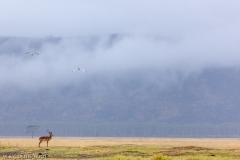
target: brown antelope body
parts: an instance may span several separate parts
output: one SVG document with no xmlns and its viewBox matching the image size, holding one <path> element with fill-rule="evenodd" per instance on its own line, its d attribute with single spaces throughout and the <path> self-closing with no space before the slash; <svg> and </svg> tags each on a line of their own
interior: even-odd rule
<svg viewBox="0 0 240 160">
<path fill-rule="evenodd" d="M 54 135 L 51 133 L 53 132 L 47 131 L 49 134 L 49 136 L 43 136 L 39 138 L 40 143 L 39 141 L 39 146 L 40 148 L 40 144 L 44 141 L 46 141 L 47 142 L 47 146 L 48 148 L 48 141 L 50 141 Z"/>
</svg>

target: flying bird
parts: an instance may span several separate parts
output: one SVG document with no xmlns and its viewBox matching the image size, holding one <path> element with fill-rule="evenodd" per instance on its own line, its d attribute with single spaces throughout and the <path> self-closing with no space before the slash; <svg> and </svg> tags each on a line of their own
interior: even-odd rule
<svg viewBox="0 0 240 160">
<path fill-rule="evenodd" d="M 83 72 L 87 72 L 81 68 L 77 68 L 75 69 L 71 72 L 75 72 L 77 70 L 82 70 Z"/>
<path fill-rule="evenodd" d="M 39 53 L 37 52 L 27 52 L 24 54 L 29 54 L 33 56 L 34 54 L 39 55 Z"/>
</svg>

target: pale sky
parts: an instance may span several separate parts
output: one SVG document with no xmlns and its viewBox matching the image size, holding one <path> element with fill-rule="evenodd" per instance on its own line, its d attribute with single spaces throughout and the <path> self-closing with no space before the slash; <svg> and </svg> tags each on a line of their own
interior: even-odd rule
<svg viewBox="0 0 240 160">
<path fill-rule="evenodd" d="M 218 31 L 237 32 L 240 23 L 239 20 L 240 16 L 239 14 L 240 2 L 237 0 L 226 1 L 228 0 L 196 0 L 198 1 L 186 0 L 181 1 L 175 0 L 141 0 L 137 1 L 121 0 L 104 0 L 100 1 L 94 0 L 71 0 L 67 1 L 61 0 L 24 0 L 20 1 L 16 0 L 8 0 L 10 1 L 0 0 L 0 20 L 1 24 L 0 33 L 1 36 L 7 36 L 42 37 L 51 35 L 54 36 L 72 36 L 93 35 L 98 34 L 102 35 L 115 33 L 128 34 L 157 35 L 169 37 L 182 38 L 185 36 L 198 35 L 214 31 Z"/>
</svg>

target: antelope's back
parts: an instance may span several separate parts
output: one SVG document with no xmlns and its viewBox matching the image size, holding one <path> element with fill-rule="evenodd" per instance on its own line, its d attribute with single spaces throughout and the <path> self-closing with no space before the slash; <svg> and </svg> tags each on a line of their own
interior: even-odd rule
<svg viewBox="0 0 240 160">
<path fill-rule="evenodd" d="M 43 136 L 39 138 L 39 140 L 44 139 L 48 139 L 50 137 L 46 136 Z"/>
</svg>

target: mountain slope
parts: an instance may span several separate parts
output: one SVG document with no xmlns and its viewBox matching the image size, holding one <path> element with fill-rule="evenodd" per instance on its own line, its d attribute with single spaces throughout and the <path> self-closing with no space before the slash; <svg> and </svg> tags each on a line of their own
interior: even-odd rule
<svg viewBox="0 0 240 160">
<path fill-rule="evenodd" d="M 129 73 L 121 78 L 121 76 L 111 77 L 96 76 L 86 79 L 80 83 L 72 84 L 50 88 L 43 88 L 39 90 L 29 91 L 22 90 L 14 87 L 7 87 L 1 91 L 0 106 L 1 104 L 0 112 L 2 113 L 0 117 L 0 121 L 53 121 L 88 122 L 165 122 L 188 123 L 211 123 L 236 122 L 240 121 L 239 111 L 240 93 L 240 70 L 231 68 L 224 68 L 220 69 L 208 69 L 197 75 L 190 75 L 184 79 L 177 83 L 168 83 L 164 89 L 158 82 L 149 82 L 146 77 L 151 75 L 145 75 Z M 161 76 L 156 74 L 153 78 L 156 79 Z"/>
</svg>

